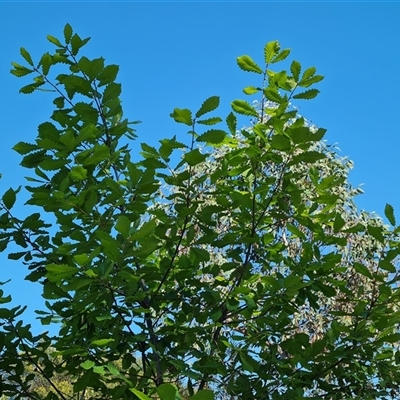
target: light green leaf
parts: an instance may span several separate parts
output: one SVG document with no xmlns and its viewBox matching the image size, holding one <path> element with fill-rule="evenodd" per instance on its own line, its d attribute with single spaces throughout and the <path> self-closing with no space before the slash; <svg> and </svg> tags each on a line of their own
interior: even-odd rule
<svg viewBox="0 0 400 400">
<path fill-rule="evenodd" d="M 87 360 L 86 361 L 80 364 L 80 365 L 83 369 L 88 370 L 92 368 L 95 364 L 93 361 Z"/>
<path fill-rule="evenodd" d="M 265 88 L 264 91 L 265 96 L 270 100 L 279 104 L 280 104 L 286 100 L 281 96 L 280 95 L 277 89 L 273 88 Z"/>
<path fill-rule="evenodd" d="M 220 102 L 220 98 L 217 96 L 212 96 L 205 100 L 198 111 L 197 111 L 195 115 L 197 119 L 198 118 L 205 114 L 210 112 L 214 110 L 218 107 Z"/>
<path fill-rule="evenodd" d="M 394 209 L 390 204 L 386 204 L 385 207 L 384 212 L 386 217 L 389 221 L 392 226 L 395 226 L 396 224 L 395 216 L 394 213 Z"/>
<path fill-rule="evenodd" d="M 196 139 L 196 141 L 201 142 L 206 142 L 215 144 L 220 143 L 222 142 L 227 134 L 225 131 L 221 130 L 212 129 L 207 131 Z"/>
<path fill-rule="evenodd" d="M 245 88 L 244 87 L 243 91 L 245 94 L 250 95 L 254 94 L 260 91 L 262 89 L 257 87 L 251 86 L 249 86 Z"/>
<path fill-rule="evenodd" d="M 105 346 L 110 343 L 115 341 L 116 340 L 112 338 L 108 338 L 106 339 L 98 339 L 91 342 L 92 345 L 101 347 L 104 346 Z"/>
<path fill-rule="evenodd" d="M 272 58 L 270 62 L 272 63 L 276 63 L 283 60 L 287 58 L 290 53 L 290 49 L 285 49 L 281 51 Z"/>
<path fill-rule="evenodd" d="M 278 53 L 280 49 L 280 45 L 278 41 L 272 41 L 268 43 L 267 43 L 264 48 L 264 55 L 265 63 L 268 64 L 271 62 L 273 57 Z"/>
<path fill-rule="evenodd" d="M 151 398 L 141 392 L 136 389 L 132 388 L 128 389 L 133 393 L 141 400 L 152 400 Z"/>
<path fill-rule="evenodd" d="M 238 113 L 243 115 L 250 116 L 259 117 L 258 113 L 255 108 L 254 108 L 247 102 L 243 100 L 236 100 L 231 103 L 231 105 L 233 110 Z"/>
<path fill-rule="evenodd" d="M 263 72 L 263 71 L 253 60 L 250 56 L 244 55 L 237 58 L 237 63 L 240 68 L 245 71 L 250 72 L 254 72 L 260 74 L 264 73 Z"/>
<path fill-rule="evenodd" d="M 130 240 L 133 241 L 137 240 L 144 237 L 147 237 L 154 232 L 154 231 L 156 224 L 155 220 L 151 220 L 146 222 L 141 226 L 139 230 L 135 232 L 130 236 Z"/>
<path fill-rule="evenodd" d="M 189 109 L 181 109 L 175 108 L 173 112 L 170 115 L 176 122 L 185 124 L 189 126 L 193 124 L 191 112 Z"/>
</svg>

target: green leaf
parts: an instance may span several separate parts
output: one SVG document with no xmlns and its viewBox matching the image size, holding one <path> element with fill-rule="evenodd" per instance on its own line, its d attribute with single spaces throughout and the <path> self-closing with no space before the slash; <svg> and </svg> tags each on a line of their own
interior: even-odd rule
<svg viewBox="0 0 400 400">
<path fill-rule="evenodd" d="M 222 120 L 220 117 L 213 117 L 211 118 L 210 118 L 202 120 L 197 120 L 198 125 L 199 124 L 208 125 L 214 125 L 223 121 Z"/>
<path fill-rule="evenodd" d="M 307 151 L 294 156 L 291 162 L 287 165 L 293 165 L 298 164 L 302 162 L 309 163 L 313 163 L 324 158 L 326 158 L 325 154 L 321 153 L 317 151 Z"/>
<path fill-rule="evenodd" d="M 77 55 L 81 47 L 83 47 L 90 39 L 91 38 L 86 38 L 82 40 L 77 34 L 74 34 L 71 39 L 71 47 L 72 53 L 74 56 Z"/>
<path fill-rule="evenodd" d="M 212 129 L 207 131 L 203 134 L 198 137 L 197 137 L 196 141 L 201 142 L 206 142 L 215 144 L 220 143 L 222 142 L 227 134 L 225 131 L 221 130 Z"/>
<path fill-rule="evenodd" d="M 308 100 L 316 97 L 320 92 L 318 89 L 310 89 L 306 91 L 295 95 L 292 97 L 295 99 L 304 99 Z"/>
<path fill-rule="evenodd" d="M 212 390 L 206 389 L 202 389 L 204 390 L 199 390 L 194 396 L 190 397 L 190 400 L 214 400 L 214 394 Z"/>
<path fill-rule="evenodd" d="M 345 221 L 339 213 L 336 213 L 336 214 L 333 226 L 334 230 L 335 233 L 339 232 L 344 225 L 345 225 Z"/>
<path fill-rule="evenodd" d="M 292 147 L 290 141 L 287 137 L 283 135 L 275 134 L 271 139 L 271 147 L 278 150 L 285 151 L 289 151 L 291 148 Z"/>
<path fill-rule="evenodd" d="M 251 95 L 256 93 L 260 91 L 262 89 L 257 87 L 251 86 L 249 86 L 245 88 L 244 87 L 243 92 L 247 95 Z"/>
<path fill-rule="evenodd" d="M 271 41 L 264 46 L 264 55 L 265 63 L 268 64 L 272 61 L 273 57 L 279 52 L 280 48 L 279 42 L 277 41 Z"/>
<path fill-rule="evenodd" d="M 279 104 L 283 103 L 285 100 L 279 93 L 277 89 L 271 88 L 265 88 L 264 91 L 265 96 L 270 100 Z"/>
<path fill-rule="evenodd" d="M 157 393 L 160 397 L 160 400 L 176 400 L 177 393 L 177 389 L 172 384 L 164 383 L 157 387 Z"/>
<path fill-rule="evenodd" d="M 138 231 L 134 232 L 130 237 L 130 241 L 134 241 L 144 237 L 147 237 L 154 232 L 154 231 L 156 224 L 155 220 L 151 220 L 144 223 L 143 224 Z"/>
<path fill-rule="evenodd" d="M 113 82 L 106 86 L 106 87 L 103 94 L 102 103 L 105 104 L 116 99 L 120 96 L 121 92 L 121 84 L 118 84 Z"/>
<path fill-rule="evenodd" d="M 34 65 L 33 61 L 29 53 L 25 48 L 21 47 L 20 49 L 20 53 L 25 60 L 32 66 Z"/>
<path fill-rule="evenodd" d="M 382 231 L 382 227 L 368 225 L 367 229 L 371 236 L 378 240 L 380 243 L 384 243 L 384 237 Z"/>
<path fill-rule="evenodd" d="M 385 207 L 384 212 L 386 217 L 389 221 L 392 226 L 395 226 L 396 224 L 395 216 L 394 213 L 394 209 L 390 204 L 386 204 Z"/>
<path fill-rule="evenodd" d="M 66 279 L 70 278 L 75 275 L 78 271 L 77 267 L 64 264 L 50 264 L 46 266 L 45 267 L 47 271 L 46 276 L 51 282 L 58 282 L 62 280 L 62 279 Z"/>
<path fill-rule="evenodd" d="M 56 45 L 58 47 L 63 47 L 63 46 L 60 41 L 56 38 L 50 35 L 47 35 L 47 40 L 52 43 Z"/>
<path fill-rule="evenodd" d="M 296 83 L 297 82 L 298 82 L 301 70 L 301 65 L 298 61 L 294 60 L 291 64 L 290 69 L 291 72 Z"/>
<path fill-rule="evenodd" d="M 104 346 L 105 346 L 110 343 L 115 341 L 115 339 L 111 338 L 107 338 L 105 339 L 97 339 L 91 342 L 92 345 L 101 347 Z"/>
<path fill-rule="evenodd" d="M 238 113 L 243 115 L 250 116 L 259 117 L 258 112 L 247 102 L 243 100 L 236 100 L 231 103 L 231 105 L 233 110 Z"/>
<path fill-rule="evenodd" d="M 173 112 L 170 115 L 176 122 L 185 124 L 189 126 L 193 124 L 191 112 L 189 109 L 181 109 L 175 108 Z"/>
<path fill-rule="evenodd" d="M 204 161 L 207 157 L 207 155 L 203 154 L 201 154 L 199 149 L 195 149 L 185 154 L 183 158 L 185 159 L 185 160 L 190 166 L 194 166 Z"/>
<path fill-rule="evenodd" d="M 220 102 L 220 98 L 217 96 L 212 96 L 205 100 L 198 111 L 197 111 L 195 115 L 197 119 L 198 118 L 205 114 L 210 112 L 214 110 L 218 107 Z"/>
<path fill-rule="evenodd" d="M 364 276 L 369 277 L 367 278 L 373 279 L 372 275 L 368 268 L 364 265 L 360 263 L 356 262 L 353 265 L 354 269 L 359 273 Z"/>
<path fill-rule="evenodd" d="M 276 63 L 283 60 L 287 58 L 290 53 L 290 49 L 285 49 L 281 51 L 272 58 L 270 62 L 272 63 Z"/>
<path fill-rule="evenodd" d="M 136 389 L 132 388 L 128 389 L 133 393 L 141 400 L 152 400 L 151 398 L 141 392 Z"/>
<path fill-rule="evenodd" d="M 231 112 L 230 112 L 226 119 L 226 122 L 230 132 L 233 136 L 236 132 L 237 128 L 237 119 L 235 115 Z"/>
<path fill-rule="evenodd" d="M 129 218 L 124 215 L 120 215 L 115 226 L 115 229 L 120 233 L 121 233 L 124 238 L 127 238 L 129 234 L 131 227 L 131 222 L 129 219 Z"/>
<path fill-rule="evenodd" d="M 9 210 L 12 208 L 15 203 L 16 199 L 16 192 L 11 188 L 7 190 L 2 197 L 2 200 L 6 208 Z"/>
<path fill-rule="evenodd" d="M 263 72 L 263 71 L 253 60 L 250 56 L 244 55 L 237 58 L 237 63 L 240 68 L 245 71 L 250 72 L 254 72 L 260 74 L 264 73 Z"/>
<path fill-rule="evenodd" d="M 71 25 L 67 23 L 65 26 L 63 31 L 66 44 L 69 44 L 72 36 L 73 31 Z"/>
<path fill-rule="evenodd" d="M 42 57 L 39 63 L 42 67 L 43 74 L 46 75 L 49 73 L 49 70 L 52 64 L 52 58 L 50 54 L 49 53 L 45 53 Z"/>
<path fill-rule="evenodd" d="M 99 83 L 99 87 L 106 85 L 112 82 L 115 80 L 119 70 L 119 66 L 117 65 L 107 65 L 98 77 Z"/>
<path fill-rule="evenodd" d="M 83 369 L 88 370 L 92 368 L 96 364 L 93 361 L 87 360 L 86 361 L 80 364 L 80 365 Z"/>
</svg>

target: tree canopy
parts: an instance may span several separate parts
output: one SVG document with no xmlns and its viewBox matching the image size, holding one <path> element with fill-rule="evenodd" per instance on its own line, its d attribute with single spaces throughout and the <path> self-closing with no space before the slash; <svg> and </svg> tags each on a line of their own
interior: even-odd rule
<svg viewBox="0 0 400 400">
<path fill-rule="evenodd" d="M 214 95 L 199 103 L 198 110 L 175 108 L 170 115 L 188 134 L 186 143 L 174 137 L 161 139 L 158 146 L 142 143 L 140 154 L 132 154 L 130 144 L 137 136 L 133 123 L 123 116 L 116 65 L 106 65 L 103 58 L 90 59 L 80 53 L 90 38 L 83 39 L 66 24 L 63 40 L 46 36 L 56 49 L 35 63 L 26 49 L 20 48 L 25 65 L 14 62 L 11 73 L 19 78 L 33 74 L 33 82 L 20 88 L 25 95 L 42 89 L 54 93 L 54 110 L 49 120 L 39 125 L 36 139 L 18 143 L 12 148 L 22 156 L 21 165 L 31 171 L 26 183 L 5 192 L 0 203 L 0 249 L 4 252 L 11 241 L 21 248 L 7 256 L 12 260 L 21 260 L 28 270 L 27 279 L 42 286 L 46 309 L 37 311 L 42 325 L 55 324 L 61 329 L 56 337 L 46 332 L 35 336 L 20 319 L 25 307 L 6 308 L 12 297 L 0 291 L 0 369 L 2 376 L 0 391 L 6 399 L 194 399 L 361 399 L 396 398 L 400 397 L 399 304 L 399 231 L 391 205 L 384 210 L 389 226 L 374 214 L 359 211 L 353 198 L 362 191 L 347 180 L 352 163 L 324 140 L 325 129 L 315 126 L 297 112 L 296 102 L 315 98 L 319 92 L 314 86 L 324 78 L 313 67 L 305 68 L 296 60 L 288 62 L 290 51 L 274 41 L 265 44 L 261 66 L 246 54 L 237 58 L 238 67 L 255 75 L 256 81 L 242 90 L 246 96 L 256 96 L 257 101 L 232 100 L 232 111 L 224 119 L 216 113 L 221 99 Z M 30 194 L 25 207 L 34 206 L 34 213 L 22 219 L 13 210 L 21 186 Z M 248 117 L 248 127 L 239 130 L 236 115 Z"/>
</svg>

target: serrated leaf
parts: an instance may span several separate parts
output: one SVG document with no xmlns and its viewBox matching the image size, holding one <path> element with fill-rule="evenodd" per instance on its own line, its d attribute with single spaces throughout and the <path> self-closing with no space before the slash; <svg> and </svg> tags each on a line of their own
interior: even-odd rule
<svg viewBox="0 0 400 400">
<path fill-rule="evenodd" d="M 385 207 L 384 212 L 386 217 L 389 221 L 392 226 L 395 226 L 396 224 L 395 216 L 394 213 L 394 209 L 390 204 L 386 204 Z"/>
<path fill-rule="evenodd" d="M 189 109 L 183 109 L 175 108 L 173 112 L 170 115 L 176 122 L 185 124 L 186 125 L 190 126 L 193 124 L 191 112 Z"/>
<path fill-rule="evenodd" d="M 245 94 L 250 95 L 254 94 L 260 91 L 262 89 L 257 87 L 251 86 L 249 86 L 245 88 L 244 87 L 243 91 Z"/>
<path fill-rule="evenodd" d="M 274 56 L 279 52 L 280 48 L 279 42 L 277 41 L 271 41 L 264 46 L 264 55 L 265 63 L 268 64 L 269 64 Z"/>
<path fill-rule="evenodd" d="M 297 82 L 298 82 L 301 70 L 301 65 L 298 61 L 294 60 L 291 64 L 290 69 L 291 72 L 296 83 Z"/>
<path fill-rule="evenodd" d="M 36 145 L 24 142 L 18 142 L 13 148 L 15 151 L 22 155 L 29 153 L 38 149 L 39 147 Z"/>
<path fill-rule="evenodd" d="M 237 119 L 235 115 L 231 112 L 230 112 L 226 119 L 226 122 L 229 129 L 232 135 L 233 135 L 236 133 L 237 125 Z"/>
<path fill-rule="evenodd" d="M 279 104 L 280 104 L 286 100 L 280 96 L 279 92 L 275 89 L 269 88 L 265 88 L 264 91 L 264 93 L 267 98 L 268 99 Z"/>
<path fill-rule="evenodd" d="M 301 87 L 305 87 L 304 88 L 311 86 L 313 84 L 323 80 L 324 78 L 324 76 L 320 75 L 316 75 L 306 80 L 302 80 L 297 84 Z"/>
<path fill-rule="evenodd" d="M 245 71 L 250 72 L 254 72 L 259 74 L 263 74 L 263 70 L 257 65 L 251 57 L 247 55 L 242 55 L 244 56 L 237 57 L 237 63 L 240 68 Z"/>
<path fill-rule="evenodd" d="M 197 122 L 198 124 L 209 125 L 214 125 L 223 121 L 222 120 L 220 117 L 213 117 L 211 118 L 210 118 L 202 120 L 198 120 Z"/>
<path fill-rule="evenodd" d="M 15 203 L 16 199 L 16 192 L 11 188 L 7 190 L 2 197 L 2 200 L 4 204 L 7 209 L 11 209 Z"/>
<path fill-rule="evenodd" d="M 308 100 L 316 97 L 320 91 L 317 89 L 311 89 L 304 92 L 297 94 L 292 97 L 295 99 L 304 99 Z"/>
<path fill-rule="evenodd" d="M 113 82 L 106 86 L 106 87 L 103 93 L 102 103 L 105 104 L 108 102 L 112 101 L 120 96 L 121 92 L 121 84 L 120 84 Z"/>
<path fill-rule="evenodd" d="M 106 85 L 112 82 L 115 80 L 119 70 L 119 66 L 117 65 L 107 65 L 98 77 L 99 83 L 99 87 Z"/>
<path fill-rule="evenodd" d="M 231 103 L 231 105 L 233 110 L 238 113 L 243 115 L 250 116 L 259 117 L 258 113 L 255 108 L 254 108 L 247 102 L 243 100 L 236 100 Z"/>
<path fill-rule="evenodd" d="M 87 177 L 87 170 L 82 166 L 78 165 L 71 168 L 70 175 L 73 180 L 77 181 L 81 181 L 86 179 Z"/>
<path fill-rule="evenodd" d="M 285 49 L 281 51 L 271 59 L 271 64 L 276 63 L 283 60 L 287 58 L 290 53 L 290 49 Z"/>
<path fill-rule="evenodd" d="M 197 119 L 198 118 L 205 114 L 210 112 L 214 110 L 218 107 L 220 102 L 220 98 L 217 96 L 212 96 L 210 97 L 204 101 L 199 110 L 198 110 L 195 115 Z"/>
<path fill-rule="evenodd" d="M 51 35 L 47 35 L 47 40 L 52 43 L 59 47 L 63 47 L 63 45 L 61 43 L 58 39 Z"/>
<path fill-rule="evenodd" d="M 29 53 L 25 48 L 21 47 L 20 49 L 20 53 L 25 60 L 32 66 L 34 65 L 33 61 Z"/>
<path fill-rule="evenodd" d="M 73 31 L 71 25 L 68 23 L 67 23 L 64 28 L 63 32 L 66 44 L 69 44 L 72 36 Z"/>
<path fill-rule="evenodd" d="M 52 59 L 51 55 L 47 52 L 42 57 L 39 63 L 42 67 L 43 74 L 46 75 L 49 73 L 50 66 L 52 65 Z"/>
<path fill-rule="evenodd" d="M 199 149 L 195 149 L 185 154 L 183 158 L 184 158 L 187 163 L 191 166 L 197 165 L 198 164 L 204 161 L 207 157 L 207 155 L 203 154 L 201 154 Z"/>
<path fill-rule="evenodd" d="M 207 131 L 196 139 L 196 141 L 201 142 L 206 142 L 215 144 L 220 143 L 223 141 L 227 133 L 225 131 L 221 130 L 212 129 Z"/>
<path fill-rule="evenodd" d="M 302 77 L 302 81 L 306 81 L 307 80 L 314 75 L 315 75 L 316 69 L 315 67 L 311 67 L 307 69 L 306 69 Z"/>
</svg>

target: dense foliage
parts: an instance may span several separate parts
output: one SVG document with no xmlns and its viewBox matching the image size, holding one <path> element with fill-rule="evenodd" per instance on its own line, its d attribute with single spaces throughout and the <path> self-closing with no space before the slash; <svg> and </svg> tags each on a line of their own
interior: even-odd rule
<svg viewBox="0 0 400 400">
<path fill-rule="evenodd" d="M 3 398 L 58 399 L 179 399 L 285 399 L 400 398 L 399 306 L 399 232 L 391 205 L 386 205 L 385 214 L 392 227 L 385 226 L 379 217 L 357 210 L 353 199 L 361 190 L 352 187 L 347 178 L 352 164 L 323 140 L 325 129 L 315 127 L 299 115 L 294 102 L 313 99 L 319 93 L 313 86 L 324 78 L 313 67 L 303 70 L 299 61 L 291 61 L 287 70 L 272 70 L 279 63 L 286 65 L 290 51 L 271 41 L 264 48 L 264 69 L 247 55 L 237 58 L 238 67 L 259 77 L 257 85 L 244 88 L 245 95 L 258 95 L 258 102 L 232 101 L 232 111 L 225 120 L 213 114 L 219 105 L 219 96 L 207 98 L 197 111 L 175 108 L 170 116 L 188 130 L 187 144 L 174 138 L 163 138 L 157 148 L 143 142 L 141 155 L 132 155 L 129 146 L 136 135 L 131 123 L 123 117 L 120 99 L 121 85 L 115 82 L 119 66 L 105 64 L 103 57 L 91 60 L 79 53 L 89 39 L 81 39 L 67 23 L 64 29 L 64 43 L 51 35 L 47 38 L 57 48 L 53 54 L 45 53 L 36 66 L 27 50 L 20 48 L 27 66 L 14 63 L 12 73 L 19 78 L 33 73 L 35 81 L 21 88 L 23 94 L 45 89 L 55 93 L 52 119 L 40 125 L 35 141 L 18 143 L 13 147 L 22 157 L 21 165 L 33 171 L 24 187 L 30 195 L 25 205 L 35 207 L 34 213 L 20 220 L 13 209 L 19 189 L 7 189 L 0 204 L 0 247 L 3 252 L 11 241 L 22 248 L 8 258 L 22 261 L 30 271 L 26 279 L 42 285 L 47 310 L 37 311 L 42 324 L 59 324 L 59 335 L 51 338 L 46 332 L 35 337 L 19 318 L 24 308 L 0 308 L 0 364 Z M 235 113 L 249 118 L 249 128 L 238 130 Z M 1 292 L 1 304 L 12 299 Z"/>
</svg>

